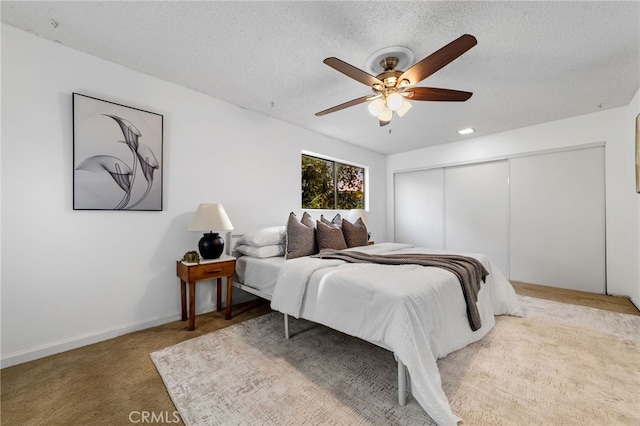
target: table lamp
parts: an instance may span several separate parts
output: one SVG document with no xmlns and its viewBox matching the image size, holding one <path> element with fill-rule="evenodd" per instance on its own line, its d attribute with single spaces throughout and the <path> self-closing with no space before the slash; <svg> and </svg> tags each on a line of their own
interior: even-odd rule
<svg viewBox="0 0 640 426">
<path fill-rule="evenodd" d="M 224 240 L 216 231 L 229 231 L 234 229 L 232 224 L 227 215 L 222 204 L 213 203 L 207 204 L 200 204 L 197 209 L 188 228 L 189 231 L 205 231 L 204 235 L 199 241 L 198 246 L 200 254 L 203 259 L 216 259 L 220 257 L 224 250 Z"/>
</svg>

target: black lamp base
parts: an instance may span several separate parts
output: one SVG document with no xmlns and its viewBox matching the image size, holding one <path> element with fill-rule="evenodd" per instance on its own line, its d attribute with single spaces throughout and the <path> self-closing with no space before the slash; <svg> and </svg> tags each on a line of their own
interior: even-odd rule
<svg viewBox="0 0 640 426">
<path fill-rule="evenodd" d="M 216 259 L 220 257 L 223 252 L 224 248 L 224 241 L 222 237 L 220 237 L 218 233 L 211 233 L 205 233 L 199 241 L 198 246 L 200 254 L 203 259 Z"/>
</svg>

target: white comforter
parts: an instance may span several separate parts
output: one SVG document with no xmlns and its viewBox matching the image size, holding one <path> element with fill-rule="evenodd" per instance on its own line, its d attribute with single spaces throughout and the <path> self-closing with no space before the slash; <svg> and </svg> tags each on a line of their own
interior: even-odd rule
<svg viewBox="0 0 640 426">
<path fill-rule="evenodd" d="M 339 260 L 320 259 L 305 257 L 286 261 L 280 270 L 273 294 L 271 307 L 283 313 L 313 321 L 390 349 L 406 366 L 410 374 L 412 394 L 433 420 L 442 425 L 455 425 L 460 420 L 452 411 L 442 388 L 436 360 L 482 338 L 495 324 L 494 315 L 505 314 L 521 316 L 523 312 L 511 285 L 485 255 L 467 254 L 481 261 L 489 274 L 478 295 L 478 306 L 483 326 L 474 333 L 470 328 L 466 313 L 466 307 L 459 282 L 453 273 L 439 268 L 410 265 L 395 266 L 371 264 L 352 264 Z M 405 253 L 448 253 L 440 251 L 424 249 L 405 244 L 382 243 L 351 249 L 374 254 Z"/>
</svg>

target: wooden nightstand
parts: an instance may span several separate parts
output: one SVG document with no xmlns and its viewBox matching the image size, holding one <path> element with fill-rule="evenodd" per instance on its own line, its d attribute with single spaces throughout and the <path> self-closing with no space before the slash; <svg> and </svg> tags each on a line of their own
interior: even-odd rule
<svg viewBox="0 0 640 426">
<path fill-rule="evenodd" d="M 217 286 L 216 307 L 217 311 L 221 311 L 221 286 L 223 277 L 227 277 L 226 320 L 231 318 L 233 276 L 235 272 L 236 257 L 223 255 L 218 259 L 210 260 L 204 260 L 199 263 L 186 263 L 181 261 L 177 261 L 177 275 L 180 279 L 181 289 L 181 297 L 182 321 L 187 320 L 187 298 L 186 285 L 189 284 L 189 304 L 188 317 L 189 321 L 188 328 L 190 331 L 195 329 L 195 289 L 197 281 L 217 279 Z"/>
</svg>

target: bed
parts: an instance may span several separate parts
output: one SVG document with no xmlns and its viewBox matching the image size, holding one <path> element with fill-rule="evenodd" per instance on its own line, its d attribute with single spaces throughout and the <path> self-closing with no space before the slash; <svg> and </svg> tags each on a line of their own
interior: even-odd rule
<svg viewBox="0 0 640 426">
<path fill-rule="evenodd" d="M 336 259 L 323 259 L 307 256 L 286 260 L 282 256 L 263 258 L 240 256 L 237 263 L 236 287 L 271 301 L 272 308 L 283 313 L 285 333 L 288 338 L 288 316 L 303 318 L 365 340 L 392 351 L 398 362 L 398 401 L 403 406 L 408 390 L 408 376 L 412 395 L 432 419 L 441 425 L 455 425 L 460 419 L 452 411 L 442 388 L 436 360 L 483 338 L 495 324 L 494 315 L 506 314 L 519 316 L 523 313 L 511 284 L 485 255 L 464 254 L 480 261 L 489 273 L 477 296 L 477 307 L 482 325 L 474 332 L 471 328 L 459 280 L 453 273 L 440 268 L 411 265 L 396 266 L 365 263 L 350 263 Z M 452 253 L 395 243 L 381 243 L 372 245 L 349 248 L 345 250 L 376 255 L 389 255 L 423 253 Z"/>
<path fill-rule="evenodd" d="M 236 274 L 233 285 L 236 287 L 267 300 L 271 300 L 279 271 L 285 261 L 284 256 L 271 257 L 267 258 L 258 258 L 245 255 L 241 255 L 237 257 L 236 266 Z"/>
</svg>

